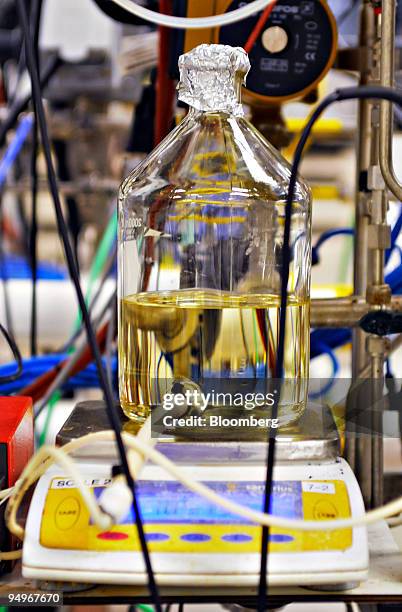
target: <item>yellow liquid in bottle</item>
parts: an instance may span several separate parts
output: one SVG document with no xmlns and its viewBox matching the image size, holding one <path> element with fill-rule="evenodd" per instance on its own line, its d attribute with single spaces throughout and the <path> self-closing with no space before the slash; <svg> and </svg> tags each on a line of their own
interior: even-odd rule
<svg viewBox="0 0 402 612">
<path fill-rule="evenodd" d="M 274 374 L 279 328 L 280 298 L 276 295 L 258 294 L 237 296 L 231 293 L 210 290 L 190 289 L 188 290 L 135 294 L 122 299 L 120 303 L 119 365 L 120 401 L 125 414 L 132 419 L 145 420 L 153 407 L 161 406 L 163 394 L 172 391 L 172 381 L 194 380 L 202 391 L 203 381 L 212 379 L 219 387 L 219 379 L 238 379 L 240 388 L 242 379 L 272 378 Z M 281 426 L 289 425 L 298 420 L 304 410 L 306 402 L 309 358 L 309 301 L 300 301 L 290 296 L 288 300 L 284 376 L 287 380 L 282 393 L 279 408 L 279 422 Z M 220 411 L 217 404 L 208 406 L 207 410 Z"/>
</svg>

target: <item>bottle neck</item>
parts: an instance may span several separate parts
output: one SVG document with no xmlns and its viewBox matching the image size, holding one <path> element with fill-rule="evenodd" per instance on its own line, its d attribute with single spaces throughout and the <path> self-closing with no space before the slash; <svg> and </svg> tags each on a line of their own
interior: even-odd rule
<svg viewBox="0 0 402 612">
<path fill-rule="evenodd" d="M 188 78 L 182 80 L 179 85 L 179 99 L 189 105 L 194 111 L 198 111 L 210 113 L 225 113 L 231 115 L 240 116 L 244 115 L 241 99 L 242 76 L 233 75 L 228 71 L 201 71 L 193 70 L 188 73 Z"/>
</svg>

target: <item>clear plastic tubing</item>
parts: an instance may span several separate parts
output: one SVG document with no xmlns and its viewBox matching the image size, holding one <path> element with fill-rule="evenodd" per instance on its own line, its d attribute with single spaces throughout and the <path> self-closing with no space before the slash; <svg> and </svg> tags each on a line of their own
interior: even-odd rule
<svg viewBox="0 0 402 612">
<path fill-rule="evenodd" d="M 137 4 L 131 0 L 111 0 L 116 4 L 130 13 L 151 23 L 162 26 L 178 29 L 199 29 L 217 27 L 228 25 L 243 20 L 260 11 L 276 0 L 255 0 L 248 5 L 224 14 L 207 17 L 195 18 L 176 17 L 155 12 Z"/>
</svg>

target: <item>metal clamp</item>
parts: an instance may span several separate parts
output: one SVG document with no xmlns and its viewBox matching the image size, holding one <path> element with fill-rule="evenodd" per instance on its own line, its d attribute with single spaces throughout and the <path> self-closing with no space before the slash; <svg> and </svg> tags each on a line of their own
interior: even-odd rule
<svg viewBox="0 0 402 612">
<path fill-rule="evenodd" d="M 368 249 L 379 249 L 384 250 L 388 249 L 391 245 L 391 229 L 389 225 L 383 224 L 370 224 L 368 227 Z"/>
</svg>

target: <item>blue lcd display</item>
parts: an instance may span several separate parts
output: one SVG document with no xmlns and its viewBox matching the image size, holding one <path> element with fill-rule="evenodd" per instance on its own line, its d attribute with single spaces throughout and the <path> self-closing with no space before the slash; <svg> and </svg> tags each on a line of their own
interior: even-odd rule
<svg viewBox="0 0 402 612">
<path fill-rule="evenodd" d="M 252 524 L 251 522 L 209 502 L 186 488 L 180 483 L 173 481 L 138 481 L 137 487 L 142 518 L 146 523 L 185 524 Z M 258 511 L 262 511 L 263 505 L 264 485 L 260 482 L 223 482 L 211 481 L 204 483 L 218 494 L 232 501 Z M 300 481 L 281 481 L 274 483 L 271 507 L 271 512 L 275 515 L 287 518 L 303 518 L 302 499 L 302 490 Z M 119 524 L 131 524 L 135 522 L 132 511 Z M 98 498 L 103 488 L 94 488 L 95 494 Z"/>
</svg>

